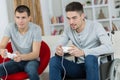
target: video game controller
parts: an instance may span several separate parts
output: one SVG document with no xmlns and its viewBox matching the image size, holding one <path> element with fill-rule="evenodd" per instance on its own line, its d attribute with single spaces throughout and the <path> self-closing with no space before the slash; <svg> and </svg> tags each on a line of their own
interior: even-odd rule
<svg viewBox="0 0 120 80">
<path fill-rule="evenodd" d="M 69 51 L 67 51 L 71 48 L 69 47 L 62 47 L 64 53 L 69 53 Z"/>
<path fill-rule="evenodd" d="M 13 59 L 15 56 L 18 56 L 14 53 L 12 54 L 8 52 L 6 54 L 7 58 Z"/>
</svg>

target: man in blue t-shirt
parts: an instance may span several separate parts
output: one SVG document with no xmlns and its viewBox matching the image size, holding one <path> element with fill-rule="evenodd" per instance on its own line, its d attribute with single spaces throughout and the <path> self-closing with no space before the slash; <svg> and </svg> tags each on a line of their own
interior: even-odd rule
<svg viewBox="0 0 120 80">
<path fill-rule="evenodd" d="M 39 60 L 40 62 L 39 55 L 41 43 L 41 30 L 40 26 L 37 25 L 30 22 L 31 17 L 30 14 L 30 10 L 27 6 L 23 5 L 19 5 L 15 10 L 15 23 L 12 23 L 8 24 L 7 28 L 5 30 L 3 38 L 1 41 L 0 46 L 0 55 L 4 58 L 6 58 L 6 50 L 5 48 L 9 40 L 11 41 L 12 45 L 13 53 L 17 54 L 16 55 L 14 58 L 9 61 L 4 63 L 4 65 L 6 69 L 8 74 L 12 74 L 18 72 L 23 71 L 27 72 L 28 76 L 29 76 L 30 80 L 39 80 L 39 75 L 37 71 L 37 70 L 39 66 Z M 3 67 L 3 64 L 0 64 L 0 77 L 6 75 L 6 73 Z"/>
</svg>

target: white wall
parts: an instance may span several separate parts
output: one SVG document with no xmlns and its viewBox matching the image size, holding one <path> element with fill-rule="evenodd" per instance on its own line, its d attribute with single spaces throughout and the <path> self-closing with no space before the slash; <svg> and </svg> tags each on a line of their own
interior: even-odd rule
<svg viewBox="0 0 120 80">
<path fill-rule="evenodd" d="M 0 41 L 1 41 L 5 28 L 9 21 L 8 20 L 8 14 L 7 7 L 6 0 L 0 0 Z"/>
<path fill-rule="evenodd" d="M 14 20 L 14 0 L 6 0 L 6 5 L 7 3 L 6 7 L 7 5 L 8 18 L 9 22 L 13 22 Z"/>
<path fill-rule="evenodd" d="M 41 7 L 42 17 L 44 29 L 44 34 L 46 35 L 50 35 L 51 31 L 50 33 L 50 28 L 49 23 L 50 25 L 50 20 L 49 15 L 50 17 L 49 12 L 49 7 L 48 9 L 49 1 L 50 0 L 40 0 Z"/>
<path fill-rule="evenodd" d="M 15 0 L 0 0 L 0 41 L 1 41 L 5 28 L 8 23 L 14 21 L 14 12 L 13 1 Z M 50 9 L 46 8 L 46 5 L 48 5 L 48 0 L 40 0 L 41 2 L 42 11 L 43 21 L 45 35 L 50 35 L 50 27 L 47 25 L 50 24 L 49 21 L 49 12 L 48 14 L 49 11 L 48 10 Z"/>
</svg>

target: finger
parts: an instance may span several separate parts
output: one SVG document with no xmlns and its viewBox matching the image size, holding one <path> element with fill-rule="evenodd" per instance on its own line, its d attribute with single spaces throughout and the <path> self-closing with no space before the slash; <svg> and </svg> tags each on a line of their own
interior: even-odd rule
<svg viewBox="0 0 120 80">
<path fill-rule="evenodd" d="M 13 59 L 15 62 L 19 62 L 19 58 L 18 57 L 14 57 Z"/>
<path fill-rule="evenodd" d="M 8 52 L 8 50 L 6 49 L 3 50 L 6 52 Z"/>
<path fill-rule="evenodd" d="M 60 48 L 62 48 L 62 45 L 59 45 Z"/>
<path fill-rule="evenodd" d="M 16 54 L 19 54 L 19 52 L 17 51 L 13 52 Z"/>
<path fill-rule="evenodd" d="M 76 46 L 72 44 L 72 45 L 69 46 L 73 48 L 75 47 L 76 47 Z"/>
<path fill-rule="evenodd" d="M 7 54 L 5 53 L 4 52 L 1 56 L 4 58 L 7 58 Z"/>
<path fill-rule="evenodd" d="M 13 52 L 18 56 L 20 56 L 20 52 L 16 51 L 17 52 Z"/>
<path fill-rule="evenodd" d="M 70 52 L 70 55 L 74 56 L 74 53 Z"/>
<path fill-rule="evenodd" d="M 64 54 L 60 51 L 58 51 L 58 55 L 61 56 Z"/>
</svg>

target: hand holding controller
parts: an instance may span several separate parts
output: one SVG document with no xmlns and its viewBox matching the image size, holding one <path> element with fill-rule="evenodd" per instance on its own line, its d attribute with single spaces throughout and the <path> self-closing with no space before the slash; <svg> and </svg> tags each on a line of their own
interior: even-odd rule
<svg viewBox="0 0 120 80">
<path fill-rule="evenodd" d="M 14 53 L 12 54 L 8 52 L 6 54 L 8 58 L 12 59 L 16 56 L 18 56 Z"/>
<path fill-rule="evenodd" d="M 62 47 L 64 53 L 69 53 L 69 51 L 67 51 L 71 48 L 69 47 Z"/>
</svg>

